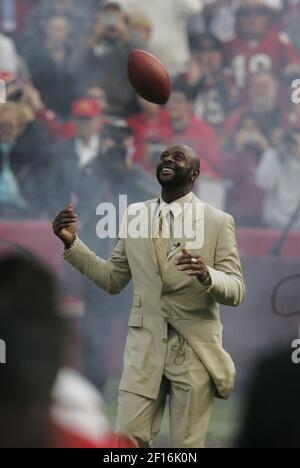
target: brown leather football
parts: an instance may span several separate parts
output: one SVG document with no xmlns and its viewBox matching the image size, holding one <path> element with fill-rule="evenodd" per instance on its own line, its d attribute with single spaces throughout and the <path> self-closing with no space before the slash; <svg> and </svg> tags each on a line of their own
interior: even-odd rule
<svg viewBox="0 0 300 468">
<path fill-rule="evenodd" d="M 128 77 L 131 84 L 139 95 L 146 100 L 155 104 L 163 105 L 166 104 L 169 99 L 171 92 L 171 81 L 166 67 L 151 53 L 141 50 L 136 49 L 130 53 L 128 61 Z"/>
</svg>

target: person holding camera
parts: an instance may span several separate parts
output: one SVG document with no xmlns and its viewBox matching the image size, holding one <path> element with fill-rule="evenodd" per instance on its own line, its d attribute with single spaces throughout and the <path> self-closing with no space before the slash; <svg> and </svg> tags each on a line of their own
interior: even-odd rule
<svg viewBox="0 0 300 468">
<path fill-rule="evenodd" d="M 295 128 L 285 132 L 281 146 L 278 150 L 271 148 L 266 151 L 263 156 L 261 162 L 256 171 L 255 178 L 257 184 L 265 193 L 265 198 L 263 210 L 263 220 L 267 226 L 275 228 L 282 228 L 287 226 L 300 202 L 300 190 L 299 186 L 300 170 L 300 130 Z M 300 228 L 300 217 L 298 216 L 293 227 Z"/>
<path fill-rule="evenodd" d="M 88 42 L 81 51 L 78 51 L 77 57 L 73 64 L 74 75 L 78 78 L 79 84 L 85 89 L 92 86 L 97 86 L 103 88 L 108 96 L 110 114 L 124 117 L 135 112 L 138 108 L 135 93 L 129 83 L 126 75 L 128 55 L 131 50 L 135 48 L 145 48 L 145 45 L 132 38 L 132 36 L 127 17 L 117 2 L 106 2 L 104 7 L 97 17 L 95 24 L 93 33 Z"/>
</svg>

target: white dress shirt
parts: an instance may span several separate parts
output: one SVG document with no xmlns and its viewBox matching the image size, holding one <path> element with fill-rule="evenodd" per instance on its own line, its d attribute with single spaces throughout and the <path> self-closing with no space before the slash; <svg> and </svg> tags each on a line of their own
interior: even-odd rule
<svg viewBox="0 0 300 468">
<path fill-rule="evenodd" d="M 81 139 L 78 138 L 75 143 L 76 151 L 79 161 L 79 167 L 83 168 L 83 167 L 87 166 L 90 162 L 98 156 L 99 152 L 100 143 L 100 139 L 98 135 L 94 134 L 96 135 L 93 135 L 89 143 L 87 144 Z"/>
<path fill-rule="evenodd" d="M 169 227 L 170 245 L 170 249 L 175 248 L 174 241 L 174 233 L 178 232 L 177 229 L 183 228 L 183 222 L 184 218 L 188 211 L 193 198 L 193 192 L 190 193 L 181 198 L 176 200 L 169 204 L 167 203 L 161 198 L 154 214 L 155 220 L 154 219 L 155 231 L 157 234 L 158 230 L 158 221 L 161 212 L 163 217 L 164 216 L 166 223 Z M 211 280 L 210 275 L 206 279 L 202 284 L 205 286 L 211 286 Z"/>
<path fill-rule="evenodd" d="M 153 231 L 154 236 L 158 236 L 158 222 L 161 212 L 165 222 L 166 232 L 163 234 L 170 238 L 170 245 L 171 247 L 174 241 L 174 236 L 178 233 L 182 233 L 184 215 L 189 208 L 193 198 L 193 192 L 192 192 L 178 199 L 173 202 L 168 204 L 161 197 L 154 213 L 153 224 Z"/>
</svg>

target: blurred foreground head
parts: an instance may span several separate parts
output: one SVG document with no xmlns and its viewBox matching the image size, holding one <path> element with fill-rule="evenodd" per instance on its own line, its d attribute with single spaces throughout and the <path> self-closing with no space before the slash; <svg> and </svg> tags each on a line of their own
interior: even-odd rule
<svg viewBox="0 0 300 468">
<path fill-rule="evenodd" d="M 0 259 L 0 337 L 6 344 L 6 364 L 0 364 L 0 447 L 47 447 L 50 439 L 49 434 L 49 420 L 50 394 L 61 362 L 62 326 L 59 317 L 56 313 L 56 286 L 51 274 L 35 260 L 31 260 L 17 256 L 11 256 Z"/>
<path fill-rule="evenodd" d="M 290 345 L 288 344 L 285 350 L 264 358 L 257 366 L 256 370 L 249 394 L 244 425 L 240 441 L 240 448 L 300 448 L 300 407 L 299 403 L 300 387 L 300 364 L 297 365 L 292 362 L 291 355 L 292 354 Z"/>
</svg>

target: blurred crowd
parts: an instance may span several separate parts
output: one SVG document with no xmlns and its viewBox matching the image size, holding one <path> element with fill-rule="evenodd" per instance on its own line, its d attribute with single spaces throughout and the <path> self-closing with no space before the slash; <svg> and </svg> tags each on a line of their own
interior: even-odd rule
<svg viewBox="0 0 300 468">
<path fill-rule="evenodd" d="M 201 198 L 232 213 L 240 226 L 285 227 L 300 200 L 300 103 L 292 103 L 292 82 L 300 77 L 300 0 L 294 0 L 129 0 L 45 0 L 1 0 L 0 5 L 0 78 L 6 85 L 7 102 L 0 105 L 0 215 L 2 219 L 50 218 L 71 200 L 83 219 L 83 225 L 88 226 L 99 202 L 115 200 L 120 193 L 129 194 L 129 202 L 154 197 L 159 193 L 154 176 L 161 149 L 169 143 L 187 143 L 197 151 L 202 162 L 202 182 L 196 190 Z M 157 55 L 167 66 L 173 80 L 173 91 L 168 105 L 162 108 L 144 101 L 138 97 L 130 85 L 126 74 L 128 53 L 135 48 L 147 49 Z"/>
</svg>

